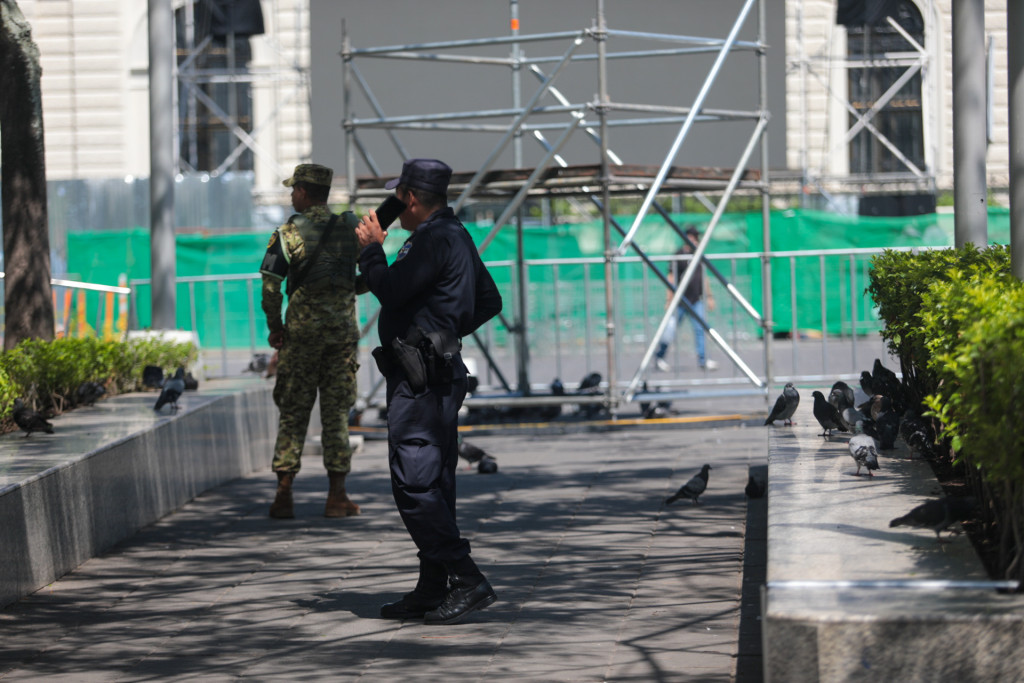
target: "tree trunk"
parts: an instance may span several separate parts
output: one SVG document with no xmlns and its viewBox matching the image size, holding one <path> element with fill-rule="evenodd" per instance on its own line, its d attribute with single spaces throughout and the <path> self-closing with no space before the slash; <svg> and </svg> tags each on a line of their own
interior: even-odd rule
<svg viewBox="0 0 1024 683">
<path fill-rule="evenodd" d="M 43 126 L 40 78 L 39 51 L 31 36 L 31 29 L 14 0 L 0 0 L 0 94 L 0 152 L 4 264 L 5 320 L 4 349 L 10 349 L 26 338 L 52 340 L 54 336 L 54 315 L 51 290 Z"/>
</svg>

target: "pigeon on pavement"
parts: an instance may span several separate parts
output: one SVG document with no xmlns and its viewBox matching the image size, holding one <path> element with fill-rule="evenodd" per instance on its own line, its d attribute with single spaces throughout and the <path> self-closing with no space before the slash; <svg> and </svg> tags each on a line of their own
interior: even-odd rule
<svg viewBox="0 0 1024 683">
<path fill-rule="evenodd" d="M 158 411 L 165 405 L 169 404 L 174 411 L 178 410 L 177 400 L 185 390 L 185 371 L 183 367 L 179 367 L 172 378 L 166 380 L 163 385 L 161 392 L 154 406 L 154 411 Z"/>
<path fill-rule="evenodd" d="M 814 398 L 813 414 L 824 430 L 820 436 L 830 437 L 832 430 L 836 430 L 844 432 L 850 432 L 851 428 L 836 408 L 828 402 L 820 391 L 815 391 L 811 394 Z"/>
<path fill-rule="evenodd" d="M 867 396 L 872 396 L 878 392 L 874 387 L 874 383 L 870 372 L 862 370 L 860 378 L 860 386 L 861 388 Z"/>
<path fill-rule="evenodd" d="M 899 434 L 900 419 L 894 410 L 887 410 L 879 413 L 877 419 L 874 421 L 880 450 L 889 450 L 895 448 L 895 442 Z"/>
<path fill-rule="evenodd" d="M 486 458 L 495 459 L 481 448 L 466 441 L 460 436 L 458 440 L 458 455 L 467 461 L 470 466 L 481 463 Z"/>
<path fill-rule="evenodd" d="M 798 406 L 800 399 L 799 393 L 792 383 L 787 383 L 784 388 L 782 394 L 778 397 L 772 410 L 764 423 L 766 425 L 772 424 L 776 420 L 782 420 L 784 425 L 793 425 L 792 417 Z"/>
<path fill-rule="evenodd" d="M 854 407 L 855 399 L 855 394 L 852 388 L 844 382 L 838 381 L 833 385 L 828 398 L 828 402 L 837 408 L 840 413 L 847 407 Z"/>
<path fill-rule="evenodd" d="M 866 468 L 868 476 L 872 477 L 872 470 L 879 470 L 877 445 L 874 438 L 866 434 L 861 434 L 851 437 L 849 443 L 849 449 L 850 453 L 857 465 L 857 470 L 854 475 L 858 477 L 862 466 Z"/>
<path fill-rule="evenodd" d="M 14 403 L 13 418 L 17 426 L 26 432 L 26 438 L 34 431 L 40 431 L 51 434 L 53 433 L 53 426 L 39 413 L 32 410 L 25 405 L 21 398 L 16 398 Z"/>
<path fill-rule="evenodd" d="M 899 433 L 913 454 L 919 454 L 922 458 L 929 459 L 934 458 L 932 449 L 935 441 L 935 434 L 929 421 L 917 415 L 912 409 L 908 409 L 904 414 L 903 418 L 899 425 Z"/>
<path fill-rule="evenodd" d="M 918 528 L 929 528 L 935 532 L 937 541 L 943 542 L 940 536 L 941 532 L 953 524 L 969 519 L 976 513 L 977 503 L 976 499 L 972 497 L 956 496 L 948 496 L 941 499 L 930 500 L 914 508 L 906 515 L 894 519 L 890 522 L 889 527 L 906 526 Z"/>
<path fill-rule="evenodd" d="M 665 504 L 668 505 L 681 498 L 688 498 L 692 500 L 694 505 L 698 505 L 698 498 L 705 490 L 707 486 L 709 470 L 713 468 L 708 464 L 704 464 L 699 473 L 695 475 L 674 494 L 665 500 Z"/>
</svg>

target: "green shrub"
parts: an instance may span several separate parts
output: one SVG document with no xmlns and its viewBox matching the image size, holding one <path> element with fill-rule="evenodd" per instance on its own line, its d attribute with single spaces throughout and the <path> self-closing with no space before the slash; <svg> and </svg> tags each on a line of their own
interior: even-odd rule
<svg viewBox="0 0 1024 683">
<path fill-rule="evenodd" d="M 147 365 L 160 366 L 167 375 L 180 366 L 192 366 L 198 357 L 198 350 L 190 343 L 177 344 L 148 339 L 138 339 L 125 342 L 105 341 L 95 338 L 63 338 L 48 342 L 27 339 L 13 349 L 0 354 L 0 417 L 10 430 L 9 419 L 15 398 L 21 397 L 30 408 L 46 413 L 59 413 L 74 405 L 76 389 L 85 381 L 95 381 L 103 384 L 110 395 L 142 390 L 142 370 Z"/>
</svg>

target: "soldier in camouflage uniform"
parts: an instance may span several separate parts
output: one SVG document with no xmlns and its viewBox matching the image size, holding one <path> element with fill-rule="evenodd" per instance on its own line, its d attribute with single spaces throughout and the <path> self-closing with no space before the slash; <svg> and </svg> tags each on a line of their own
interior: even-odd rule
<svg viewBox="0 0 1024 683">
<path fill-rule="evenodd" d="M 291 189 L 292 207 L 298 212 L 272 234 L 260 271 L 262 275 L 262 306 L 270 333 L 268 341 L 280 354 L 273 397 L 281 415 L 272 466 L 278 477 L 277 494 L 268 514 L 276 518 L 294 518 L 291 484 L 301 465 L 301 457 L 310 415 L 319 390 L 322 431 L 323 462 L 329 476 L 330 486 L 324 514 L 328 517 L 358 516 L 360 509 L 345 493 L 345 478 L 351 467 L 352 450 L 348 439 L 348 414 L 356 398 L 357 346 L 360 334 L 355 314 L 355 269 L 358 247 L 354 229 L 359 219 L 349 211 L 334 217 L 326 204 L 333 174 L 332 169 L 316 164 L 300 164 L 283 184 Z M 282 325 L 282 284 L 286 279 L 289 301 Z"/>
</svg>

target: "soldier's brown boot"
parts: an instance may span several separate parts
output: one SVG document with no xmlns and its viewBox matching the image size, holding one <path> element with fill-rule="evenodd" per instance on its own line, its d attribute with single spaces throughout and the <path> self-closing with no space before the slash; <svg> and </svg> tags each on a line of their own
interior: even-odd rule
<svg viewBox="0 0 1024 683">
<path fill-rule="evenodd" d="M 292 487 L 295 473 L 289 472 L 277 472 L 278 481 L 278 485 L 275 498 L 269 509 L 269 514 L 270 518 L 289 519 L 294 518 Z"/>
<path fill-rule="evenodd" d="M 329 472 L 329 491 L 323 516 L 330 518 L 335 518 L 360 515 L 360 507 L 348 498 L 345 488 L 346 474 Z"/>
</svg>

